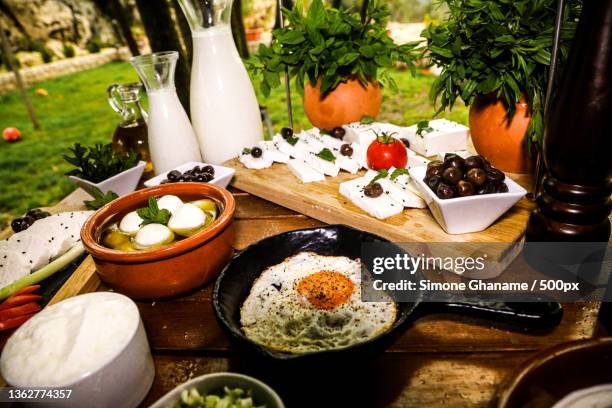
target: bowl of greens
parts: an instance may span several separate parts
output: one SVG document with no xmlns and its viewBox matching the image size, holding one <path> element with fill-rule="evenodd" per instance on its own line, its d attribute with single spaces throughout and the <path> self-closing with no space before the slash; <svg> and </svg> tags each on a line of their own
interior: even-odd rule
<svg viewBox="0 0 612 408">
<path fill-rule="evenodd" d="M 93 195 L 97 188 L 102 194 L 113 190 L 119 197 L 135 191 L 145 168 L 146 162 L 140 160 L 139 155 L 135 153 L 120 154 L 113 151 L 112 144 L 98 144 L 87 147 L 77 143 L 70 150 L 70 155 L 64 155 L 64 159 L 75 167 L 65 174 L 81 188 Z"/>
<path fill-rule="evenodd" d="M 153 404 L 150 408 L 271 408 L 286 408 L 276 392 L 266 384 L 252 377 L 237 373 L 221 372 L 219 373 L 207 374 L 193 379 L 177 387 Z"/>
</svg>

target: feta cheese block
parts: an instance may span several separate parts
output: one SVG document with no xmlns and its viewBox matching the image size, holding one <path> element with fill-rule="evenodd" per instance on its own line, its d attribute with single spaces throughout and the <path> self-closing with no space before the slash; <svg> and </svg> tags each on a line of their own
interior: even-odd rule
<svg viewBox="0 0 612 408">
<path fill-rule="evenodd" d="M 417 124 L 404 129 L 404 136 L 408 139 L 411 149 L 424 156 L 429 157 L 434 156 L 441 152 L 467 150 L 467 144 L 469 128 L 463 125 L 443 119 L 429 120 L 429 127 L 434 129 L 428 132 L 423 131 L 421 135 L 417 135 Z"/>
<path fill-rule="evenodd" d="M 16 252 L 14 251 L 0 249 L 0 289 L 22 278 L 31 272 L 29 265 L 25 263 L 25 258 Z"/>
<path fill-rule="evenodd" d="M 291 172 L 299 179 L 304 183 L 319 181 L 324 181 L 325 177 L 323 173 L 319 172 L 309 165 L 300 159 L 290 159 L 287 165 Z"/>
<path fill-rule="evenodd" d="M 260 141 L 259 146 L 263 151 L 263 156 L 275 162 L 282 163 L 287 163 L 290 157 L 290 155 L 281 151 L 280 150 L 277 145 L 277 142 L 271 141 Z"/>
<path fill-rule="evenodd" d="M 368 167 L 367 158 L 367 148 L 368 147 L 364 148 L 362 146 L 357 143 L 354 142 L 350 144 L 350 145 L 353 150 L 353 153 L 352 158 L 354 158 L 359 164 L 361 168 L 370 168 Z"/>
<path fill-rule="evenodd" d="M 370 215 L 379 219 L 384 219 L 399 214 L 403 211 L 403 205 L 392 199 L 387 193 L 375 198 L 365 196 L 364 189 L 371 180 L 365 177 L 360 177 L 340 184 L 339 189 L 340 194 L 345 197 L 358 207 Z"/>
<path fill-rule="evenodd" d="M 360 169 L 362 167 L 359 160 L 355 156 L 355 150 L 353 150 L 353 155 L 349 157 L 350 156 L 345 156 L 341 154 L 339 150 L 333 150 L 333 152 L 336 157 L 336 165 L 341 169 L 353 174 L 356 174 Z"/>
<path fill-rule="evenodd" d="M 459 156 L 465 159 L 466 158 L 472 156 L 472 153 L 466 150 L 461 150 L 457 151 L 441 152 L 438 153 L 436 158 L 439 160 L 443 161 L 446 154 L 454 154 Z"/>
<path fill-rule="evenodd" d="M 430 162 L 428 159 L 422 156 L 418 155 L 409 155 L 408 158 L 407 163 L 407 167 L 409 168 L 425 166 Z"/>
<path fill-rule="evenodd" d="M 338 139 L 326 134 L 320 134 L 320 139 L 325 146 L 331 150 L 334 149 L 339 150 L 345 142 L 342 140 Z"/>
<path fill-rule="evenodd" d="M 346 133 L 343 139 L 348 142 L 353 142 L 357 143 L 367 150 L 370 144 L 375 140 L 377 135 L 384 132 L 389 134 L 394 133 L 398 134 L 394 137 L 401 138 L 403 133 L 402 128 L 396 125 L 386 123 L 376 122 L 369 124 L 363 124 L 359 122 L 355 122 L 344 126 Z"/>
<path fill-rule="evenodd" d="M 27 229 L 11 236 L 0 249 L 2 249 L 16 252 L 22 257 L 26 265 L 32 270 L 36 270 L 48 264 L 53 256 L 47 241 L 44 237 Z"/>
<path fill-rule="evenodd" d="M 318 153 L 326 147 L 318 135 L 315 135 L 307 132 L 303 132 L 298 135 L 299 140 L 296 146 L 302 142 L 303 142 L 305 147 L 309 152 L 314 153 Z"/>
<path fill-rule="evenodd" d="M 239 157 L 239 161 L 246 167 L 250 169 L 262 169 L 271 167 L 273 163 L 271 159 L 267 157 L 262 154 L 262 156 L 257 158 L 253 157 L 250 153 L 242 153 Z"/>
<path fill-rule="evenodd" d="M 411 175 L 405 174 L 397 175 L 394 179 L 390 179 L 396 169 L 392 167 L 388 171 L 387 177 L 378 179 L 377 181 L 388 195 L 394 200 L 401 203 L 404 207 L 413 208 L 426 208 L 426 204 L 416 188 L 410 184 Z M 377 171 L 372 170 L 368 170 L 364 176 L 364 178 L 370 181 L 379 174 Z"/>
<path fill-rule="evenodd" d="M 418 186 L 411 176 L 408 174 L 401 174 L 396 177 L 393 181 L 398 184 L 404 187 L 410 191 L 418 197 L 424 199 L 423 195 Z M 392 171 L 393 173 L 394 168 L 389 169 L 391 175 Z"/>
<path fill-rule="evenodd" d="M 334 162 L 323 159 L 317 156 L 316 154 L 310 153 L 304 159 L 305 162 L 317 171 L 324 174 L 332 177 L 336 177 L 339 172 L 339 166 Z"/>
<path fill-rule="evenodd" d="M 294 158 L 303 158 L 306 154 L 310 152 L 308 145 L 303 141 L 299 139 L 295 145 L 291 144 L 285 140 L 282 136 L 277 134 L 273 138 L 273 140 L 276 144 L 278 150 Z"/>
</svg>

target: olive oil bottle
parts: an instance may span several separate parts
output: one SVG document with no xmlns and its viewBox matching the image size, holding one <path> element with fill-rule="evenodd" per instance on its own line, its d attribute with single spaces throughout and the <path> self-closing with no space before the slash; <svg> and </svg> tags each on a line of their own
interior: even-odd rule
<svg viewBox="0 0 612 408">
<path fill-rule="evenodd" d="M 121 84 L 113 84 L 108 89 L 108 100 L 111 108 L 121 116 L 121 120 L 115 130 L 112 141 L 114 151 L 118 153 L 136 152 L 140 155 L 140 159 L 146 162 L 142 180 L 146 180 L 154 176 L 154 169 L 150 156 L 148 140 L 147 115 L 140 102 L 140 91 L 143 85 L 139 83 Z"/>
</svg>

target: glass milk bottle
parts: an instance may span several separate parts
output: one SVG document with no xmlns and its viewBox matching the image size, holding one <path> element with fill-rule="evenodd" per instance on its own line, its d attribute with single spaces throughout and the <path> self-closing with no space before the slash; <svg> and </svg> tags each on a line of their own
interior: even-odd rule
<svg viewBox="0 0 612 408">
<path fill-rule="evenodd" d="M 148 135 L 151 157 L 156 174 L 160 174 L 189 161 L 201 161 L 199 146 L 193 129 L 186 113 L 177 96 L 174 81 L 174 76 L 178 54 L 175 50 L 132 57 L 130 61 L 144 84 L 147 92 L 149 108 L 148 129 Z"/>
<path fill-rule="evenodd" d="M 243 148 L 255 145 L 263 138 L 263 129 L 259 107 L 253 87 L 233 40 L 230 23 L 232 0 L 178 0 L 190 26 L 193 40 L 193 58 L 190 91 L 191 116 L 204 160 L 209 163 L 218 164 L 239 155 Z"/>
</svg>

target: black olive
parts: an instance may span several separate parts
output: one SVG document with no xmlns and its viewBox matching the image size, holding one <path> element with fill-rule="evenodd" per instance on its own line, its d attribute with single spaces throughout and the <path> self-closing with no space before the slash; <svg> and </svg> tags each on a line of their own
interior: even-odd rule
<svg viewBox="0 0 612 408">
<path fill-rule="evenodd" d="M 48 212 L 44 211 L 41 211 L 36 214 L 35 215 L 35 219 L 37 220 L 45 218 L 50 216 L 52 215 Z"/>
<path fill-rule="evenodd" d="M 406 148 L 410 148 L 410 143 L 408 139 L 406 138 L 401 138 L 400 141 L 404 144 Z"/>
<path fill-rule="evenodd" d="M 496 188 L 496 192 L 499 193 L 505 193 L 509 191 L 507 184 L 502 182 L 502 183 L 497 186 Z"/>
<path fill-rule="evenodd" d="M 384 191 L 381 185 L 380 184 L 375 182 L 376 183 L 371 183 L 367 185 L 364 189 L 364 193 L 367 197 L 374 198 L 378 197 L 382 195 Z"/>
<path fill-rule="evenodd" d="M 334 127 L 331 132 L 331 136 L 337 139 L 341 139 L 345 136 L 346 132 L 344 128 L 342 127 Z"/>
<path fill-rule="evenodd" d="M 285 127 L 281 129 L 281 136 L 285 139 L 286 139 L 293 136 L 294 133 L 292 128 L 286 127 Z"/>
<path fill-rule="evenodd" d="M 26 215 L 27 216 L 34 216 L 42 211 L 41 209 L 35 208 L 37 209 L 32 209 L 27 212 Z"/>
<path fill-rule="evenodd" d="M 474 186 L 478 187 L 485 183 L 487 181 L 487 177 L 486 173 L 483 169 L 479 168 L 472 168 L 467 172 L 466 176 L 466 180 L 473 184 Z"/>
<path fill-rule="evenodd" d="M 195 174 L 198 173 L 201 173 L 202 170 L 200 166 L 196 166 L 190 170 Z"/>
<path fill-rule="evenodd" d="M 438 186 L 442 180 L 440 176 L 434 175 L 424 180 L 425 182 L 432 191 L 436 191 L 436 190 Z"/>
<path fill-rule="evenodd" d="M 167 177 L 168 181 L 172 182 L 176 182 L 181 177 L 182 173 L 176 170 L 171 170 L 167 175 Z"/>
<path fill-rule="evenodd" d="M 207 165 L 202 168 L 202 173 L 209 173 L 213 175 L 214 175 L 215 171 L 213 166 L 211 165 Z"/>
<path fill-rule="evenodd" d="M 490 163 L 484 156 L 480 156 L 483 162 L 483 167 L 482 167 L 485 171 L 493 167 Z"/>
<path fill-rule="evenodd" d="M 473 168 L 484 168 L 484 161 L 482 157 L 480 156 L 471 156 L 465 159 L 465 166 L 466 170 L 469 170 Z"/>
<path fill-rule="evenodd" d="M 445 168 L 454 167 L 463 171 L 465 163 L 465 159 L 457 155 L 453 154 L 448 155 L 448 154 L 445 156 L 444 165 Z"/>
<path fill-rule="evenodd" d="M 254 158 L 258 158 L 262 156 L 263 152 L 261 148 L 257 147 L 253 147 L 251 150 L 251 154 Z"/>
<path fill-rule="evenodd" d="M 462 180 L 460 180 L 457 185 L 456 189 L 458 195 L 463 197 L 465 196 L 469 196 L 474 195 L 475 191 L 474 185 L 468 181 Z"/>
<path fill-rule="evenodd" d="M 187 180 L 186 176 L 182 175 L 175 181 L 182 182 L 188 181 Z"/>
<path fill-rule="evenodd" d="M 431 178 L 433 176 L 439 176 L 441 177 L 444 170 L 441 164 L 440 165 L 432 166 L 427 168 L 425 177 L 427 178 Z"/>
<path fill-rule="evenodd" d="M 203 175 L 199 175 L 195 177 L 194 181 L 199 182 L 206 182 L 208 181 Z"/>
<path fill-rule="evenodd" d="M 28 225 L 29 226 L 30 226 L 37 220 L 34 217 L 26 215 L 23 219 Z"/>
<path fill-rule="evenodd" d="M 485 184 L 480 187 L 477 191 L 477 195 L 482 195 L 491 194 L 496 192 L 496 187 L 493 183 L 489 182 L 486 182 Z"/>
<path fill-rule="evenodd" d="M 352 156 L 354 152 L 352 147 L 348 144 L 343 144 L 340 149 L 340 153 L 344 156 L 350 157 Z"/>
<path fill-rule="evenodd" d="M 493 167 L 490 167 L 487 171 L 486 169 L 487 180 L 495 184 L 499 184 L 502 183 L 505 179 L 505 174 L 501 171 L 500 170 Z"/>
<path fill-rule="evenodd" d="M 12 229 L 15 233 L 20 232 L 26 230 L 29 226 L 27 222 L 22 218 L 15 218 L 11 223 L 11 227 Z"/>
<path fill-rule="evenodd" d="M 436 191 L 437 196 L 442 199 L 449 199 L 454 197 L 454 191 L 452 187 L 446 184 L 442 183 L 440 183 L 437 188 Z"/>
<path fill-rule="evenodd" d="M 208 172 L 204 172 L 202 175 L 206 182 L 208 182 L 214 179 L 214 174 Z"/>
<path fill-rule="evenodd" d="M 463 172 L 458 168 L 454 167 L 450 167 L 446 168 L 442 174 L 443 179 L 452 185 L 454 185 L 458 183 L 463 177 Z"/>
<path fill-rule="evenodd" d="M 430 161 L 427 165 L 427 168 L 434 167 L 441 167 L 443 166 L 443 162 L 439 160 L 432 160 L 434 161 Z"/>
</svg>

